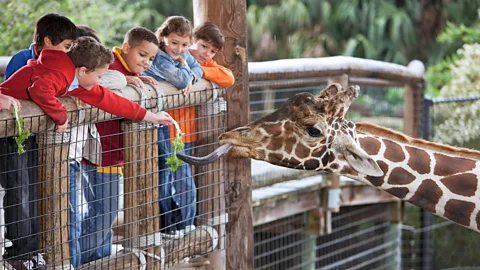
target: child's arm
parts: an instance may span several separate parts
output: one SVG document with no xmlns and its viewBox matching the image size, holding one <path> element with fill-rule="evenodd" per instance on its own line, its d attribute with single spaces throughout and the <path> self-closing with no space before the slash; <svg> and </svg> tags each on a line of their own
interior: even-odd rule
<svg viewBox="0 0 480 270">
<path fill-rule="evenodd" d="M 66 108 L 62 104 L 56 97 L 57 95 L 56 89 L 64 89 L 65 87 L 64 83 L 65 79 L 63 75 L 59 72 L 50 72 L 52 73 L 45 74 L 40 77 L 38 77 L 34 80 L 32 84 L 27 90 L 31 99 L 53 120 L 56 125 L 60 126 L 64 126 L 68 120 Z"/>
<path fill-rule="evenodd" d="M 14 73 L 19 69 L 24 66 L 25 66 L 28 60 L 31 59 L 30 52 L 27 50 L 23 50 L 12 56 L 12 57 L 8 63 L 4 74 L 6 80 Z"/>
<path fill-rule="evenodd" d="M 70 93 L 72 95 L 80 98 L 90 105 L 97 107 L 111 114 L 132 120 L 137 122 L 144 121 L 150 122 L 156 124 L 162 124 L 167 125 L 171 124 L 172 119 L 168 113 L 161 112 L 154 114 L 137 104 L 127 99 L 116 94 L 108 89 L 98 85 L 96 85 L 91 90 L 87 91 L 80 87 L 81 88 Z"/>
<path fill-rule="evenodd" d="M 205 79 L 213 82 L 224 88 L 227 87 L 231 86 L 235 83 L 235 79 L 231 70 L 218 64 L 213 60 L 211 60 L 207 62 L 202 66 L 204 73 L 203 78 Z"/>
<path fill-rule="evenodd" d="M 186 88 L 192 79 L 193 78 L 193 74 L 189 67 L 183 65 L 179 63 L 176 64 L 172 62 L 168 61 L 163 58 L 157 56 L 154 61 L 151 67 L 142 74 L 143 75 L 152 77 L 158 81 L 165 81 L 169 82 L 177 88 L 182 89 Z"/>
<path fill-rule="evenodd" d="M 95 85 L 92 89 L 87 91 L 82 87 L 80 87 L 70 93 L 70 95 L 77 97 L 84 101 L 86 103 L 101 109 L 111 114 L 115 115 L 132 120 L 138 122 L 142 121 L 147 111 L 139 105 L 127 99 L 116 94 L 108 89 L 103 87 L 99 85 Z"/>
</svg>

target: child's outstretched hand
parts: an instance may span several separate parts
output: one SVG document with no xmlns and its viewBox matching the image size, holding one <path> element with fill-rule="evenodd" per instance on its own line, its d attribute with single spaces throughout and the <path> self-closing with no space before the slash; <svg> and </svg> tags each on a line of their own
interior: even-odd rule
<svg viewBox="0 0 480 270">
<path fill-rule="evenodd" d="M 143 82 L 147 82 L 152 84 L 154 85 L 158 84 L 157 80 L 156 80 L 153 78 L 149 76 L 139 76 L 139 77 Z"/>
<path fill-rule="evenodd" d="M 10 96 L 5 95 L 0 93 L 0 110 L 4 109 L 9 110 L 13 103 L 17 103 L 18 108 L 21 108 L 21 106 L 20 102 L 16 99 Z"/>
<path fill-rule="evenodd" d="M 149 111 L 148 110 L 143 120 L 144 121 L 149 122 L 154 124 L 171 125 L 173 121 L 173 119 L 168 113 L 164 112 L 160 112 L 155 114 Z"/>
<path fill-rule="evenodd" d="M 193 92 L 193 77 L 192 79 L 189 83 L 187 87 L 181 90 L 185 96 Z"/>
<path fill-rule="evenodd" d="M 55 131 L 60 132 L 65 132 L 67 128 L 68 124 L 68 118 L 67 120 L 64 124 L 60 125 L 57 126 L 57 130 Z"/>
<path fill-rule="evenodd" d="M 157 116 L 157 121 L 159 121 L 155 124 L 169 125 L 173 124 L 173 118 L 166 112 L 160 112 L 154 115 Z"/>
</svg>

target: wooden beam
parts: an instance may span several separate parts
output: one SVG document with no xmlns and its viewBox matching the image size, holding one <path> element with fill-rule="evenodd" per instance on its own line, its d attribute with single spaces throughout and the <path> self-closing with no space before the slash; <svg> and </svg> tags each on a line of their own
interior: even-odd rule
<svg viewBox="0 0 480 270">
<path fill-rule="evenodd" d="M 38 156 L 40 192 L 39 214 L 40 218 L 40 243 L 44 251 L 46 261 L 48 266 L 54 268 L 62 266 L 70 266 L 69 237 L 69 170 L 68 154 L 70 143 L 70 133 L 61 133 L 48 132 L 37 134 L 37 142 L 39 147 Z"/>
<path fill-rule="evenodd" d="M 313 209 L 320 208 L 320 190 L 310 190 L 306 192 L 299 192 L 291 194 L 287 196 L 278 197 L 278 200 L 272 200 L 269 202 L 260 206 L 255 207 L 253 211 L 253 226 L 256 226 L 274 221 L 283 218 L 287 217 Z"/>
<path fill-rule="evenodd" d="M 392 202 L 401 201 L 400 199 L 384 191 L 370 186 L 364 185 L 352 184 L 354 185 L 343 186 L 341 190 L 341 207 L 350 206 L 371 204 Z"/>
<path fill-rule="evenodd" d="M 156 85 L 146 84 L 146 89 L 141 90 L 140 88 L 128 85 L 121 89 L 114 89 L 113 92 L 130 100 L 141 104 L 147 109 L 153 112 L 189 105 L 199 105 L 200 103 L 210 99 L 213 95 L 212 84 L 208 81 L 202 79 L 193 86 L 193 92 L 186 96 L 179 94 L 179 90 L 169 83 L 164 82 L 160 82 Z M 29 128 L 32 132 L 39 133 L 45 131 L 53 131 L 55 126 L 52 120 L 43 111 L 40 107 L 30 100 L 21 100 L 22 108 L 19 115 L 25 119 L 24 126 Z M 68 112 L 69 122 L 71 126 L 77 125 L 83 123 L 94 123 L 111 119 L 117 117 L 96 108 L 88 108 L 82 117 L 79 111 L 77 105 L 71 97 L 58 97 Z M 16 136 L 18 131 L 15 127 L 15 121 L 14 110 L 12 107 L 9 111 L 5 109 L 0 111 L 0 137 Z"/>
<path fill-rule="evenodd" d="M 217 54 L 215 59 L 219 64 L 227 67 L 233 71 L 236 81 L 234 85 L 227 90 L 228 113 L 228 129 L 232 129 L 249 123 L 250 119 L 249 104 L 248 78 L 246 5 L 246 1 L 242 0 L 219 1 L 215 0 L 194 0 L 194 20 L 196 25 L 206 21 L 211 21 L 217 24 L 224 33 L 226 44 Z M 227 164 L 228 172 L 227 176 L 228 180 L 227 185 L 230 193 L 229 220 L 230 236 L 226 248 L 226 269 L 240 269 L 244 270 L 253 269 L 253 253 L 254 249 L 251 198 L 251 172 L 249 160 L 228 160 Z"/>
<path fill-rule="evenodd" d="M 140 243 L 140 241 L 160 232 L 160 213 L 158 201 L 159 197 L 158 190 L 159 183 L 158 166 L 158 133 L 157 128 L 145 128 L 143 124 L 134 123 L 127 121 L 122 124 L 122 129 L 124 133 L 125 162 L 124 183 L 125 232 L 124 239 L 124 247 L 131 248 L 135 248 L 160 257 L 162 256 L 160 247 L 152 244 Z M 147 256 L 147 269 L 159 269 L 161 265 L 160 261 Z"/>
</svg>

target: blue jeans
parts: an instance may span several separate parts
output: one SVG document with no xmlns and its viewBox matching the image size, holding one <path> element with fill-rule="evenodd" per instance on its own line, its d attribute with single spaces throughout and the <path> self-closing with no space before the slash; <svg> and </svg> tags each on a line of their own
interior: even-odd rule
<svg viewBox="0 0 480 270">
<path fill-rule="evenodd" d="M 114 222 L 117 216 L 119 208 L 119 182 L 123 176 L 116 173 L 107 173 L 97 172 L 96 167 L 85 164 L 81 164 L 82 186 L 88 208 L 87 213 L 84 218 L 81 212 L 81 199 L 71 195 L 72 211 L 78 212 L 70 217 L 71 263 L 74 267 L 92 261 L 111 255 L 113 233 L 112 228 Z M 72 185 L 73 181 L 71 181 L 70 190 L 71 194 L 77 194 L 74 185 L 72 191 Z M 77 201 L 72 204 L 72 198 Z M 81 232 L 77 232 L 80 228 Z"/>
<path fill-rule="evenodd" d="M 196 212 L 196 186 L 193 178 L 191 169 L 188 164 L 184 164 L 178 168 L 176 172 L 171 172 L 166 162 L 166 158 L 171 156 L 173 151 L 171 147 L 169 127 L 163 126 L 158 129 L 159 165 L 159 178 L 160 184 L 159 197 L 162 225 L 162 229 L 165 229 L 172 225 L 176 225 L 177 229 L 182 228 L 188 225 L 193 225 Z M 183 154 L 191 155 L 193 143 L 185 143 Z M 175 211 L 177 208 L 180 212 L 180 215 L 176 215 Z"/>
<path fill-rule="evenodd" d="M 80 177 L 80 166 L 79 162 L 70 160 L 70 172 L 69 181 L 70 179 L 69 188 L 70 188 L 69 195 L 69 201 L 70 214 L 69 221 L 70 219 L 69 230 L 70 259 L 71 263 L 75 268 L 81 264 L 81 253 L 80 240 L 82 229 L 82 222 L 83 218 L 82 209 L 82 197 L 80 192 L 81 187 L 77 186 L 77 177 Z"/>
</svg>

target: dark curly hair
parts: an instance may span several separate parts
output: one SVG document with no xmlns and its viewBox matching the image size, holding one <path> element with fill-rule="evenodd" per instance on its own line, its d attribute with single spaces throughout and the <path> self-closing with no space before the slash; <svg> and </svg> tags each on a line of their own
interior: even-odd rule
<svg viewBox="0 0 480 270">
<path fill-rule="evenodd" d="M 87 71 L 92 71 L 98 68 L 108 65 L 112 64 L 114 60 L 112 52 L 108 49 L 103 46 L 92 37 L 84 36 L 76 39 L 73 43 L 70 49 L 67 53 L 73 63 L 76 67 L 86 67 Z"/>
</svg>

